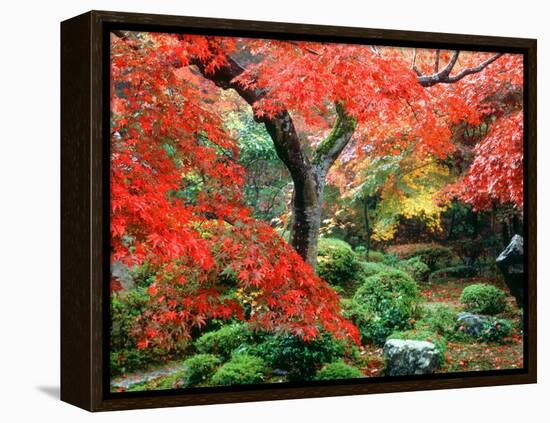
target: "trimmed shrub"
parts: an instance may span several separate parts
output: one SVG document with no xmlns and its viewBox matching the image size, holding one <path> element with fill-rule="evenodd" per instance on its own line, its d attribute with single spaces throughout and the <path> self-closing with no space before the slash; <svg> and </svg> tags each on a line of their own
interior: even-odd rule
<svg viewBox="0 0 550 423">
<path fill-rule="evenodd" d="M 430 273 L 430 269 L 428 265 L 423 262 L 420 257 L 413 257 L 406 260 L 399 261 L 397 264 L 397 268 L 409 274 L 414 280 L 419 281 L 427 281 Z"/>
<path fill-rule="evenodd" d="M 224 358 L 229 358 L 234 350 L 247 343 L 250 341 L 253 335 L 247 324 L 243 323 L 232 323 L 234 324 L 225 325 L 217 330 L 205 333 L 195 341 L 195 348 L 201 353 L 218 355 Z"/>
<path fill-rule="evenodd" d="M 464 265 L 460 265 L 458 266 L 448 267 L 433 272 L 429 277 L 429 281 L 433 283 L 439 283 L 444 282 L 450 279 L 470 278 L 477 275 L 477 271 L 472 267 Z"/>
<path fill-rule="evenodd" d="M 413 340 L 430 342 L 434 344 L 439 353 L 440 360 L 440 364 L 445 361 L 445 355 L 447 348 L 447 342 L 446 338 L 436 333 L 430 331 L 424 330 L 420 330 L 412 329 L 414 330 L 402 331 L 397 331 L 391 334 L 387 339 Z"/>
<path fill-rule="evenodd" d="M 213 374 L 216 368 L 221 364 L 221 360 L 217 356 L 210 354 L 198 354 L 183 361 L 183 387 L 189 387 L 201 385 L 208 381 Z"/>
<path fill-rule="evenodd" d="M 449 267 L 456 257 L 451 249 L 437 244 L 421 244 L 416 248 L 412 248 L 409 250 L 401 253 L 401 259 L 407 259 L 417 257 L 429 267 L 432 272 L 445 267 Z"/>
<path fill-rule="evenodd" d="M 263 358 L 271 368 L 285 371 L 289 380 L 294 381 L 298 381 L 309 380 L 313 378 L 319 367 L 343 356 L 346 352 L 346 348 L 345 341 L 338 340 L 328 333 L 321 333 L 314 339 L 305 342 L 301 337 L 290 334 L 281 333 L 268 336 L 266 340 L 256 347 L 251 349 L 257 355 Z"/>
<path fill-rule="evenodd" d="M 338 239 L 328 238 L 320 238 L 318 247 L 317 268 L 317 274 L 323 279 L 331 284 L 340 285 L 344 285 L 354 280 L 356 276 L 359 267 L 356 256 L 350 245 L 343 241 Z"/>
<path fill-rule="evenodd" d="M 471 285 L 463 289 L 460 299 L 460 302 L 464 305 L 464 309 L 473 313 L 476 313 L 490 315 L 495 315 L 504 311 L 506 307 L 506 294 L 501 290 L 492 285 L 481 283 Z"/>
<path fill-rule="evenodd" d="M 383 271 L 392 270 L 391 267 L 381 263 L 361 262 L 359 266 L 358 278 L 366 278 L 379 273 Z"/>
<path fill-rule="evenodd" d="M 268 371 L 265 362 L 261 358 L 245 354 L 238 354 L 233 356 L 231 360 L 218 369 L 215 372 L 211 379 L 211 385 L 217 385 L 228 386 L 235 385 L 254 384 L 263 382 L 265 376 Z"/>
<path fill-rule="evenodd" d="M 377 263 L 384 262 L 385 258 L 385 256 L 382 252 L 374 251 L 370 250 L 368 256 L 364 259 L 368 262 L 372 262 Z"/>
<path fill-rule="evenodd" d="M 363 283 L 356 292 L 346 312 L 359 328 L 362 338 L 381 345 L 390 333 L 398 329 L 403 329 L 409 327 L 418 302 L 418 290 L 416 282 L 408 275 L 400 270 L 392 269 L 378 273 L 365 279 Z"/>
<path fill-rule="evenodd" d="M 340 360 L 329 364 L 320 369 L 315 376 L 315 380 L 325 380 L 348 379 L 364 377 L 361 373 L 357 368 L 349 366 L 344 362 Z"/>
</svg>

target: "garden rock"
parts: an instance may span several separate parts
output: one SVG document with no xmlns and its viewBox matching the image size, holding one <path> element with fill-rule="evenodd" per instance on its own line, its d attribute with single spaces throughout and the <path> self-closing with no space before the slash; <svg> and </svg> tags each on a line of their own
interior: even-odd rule
<svg viewBox="0 0 550 423">
<path fill-rule="evenodd" d="M 508 246 L 506 248 L 496 259 L 496 263 L 503 274 L 505 282 L 509 289 L 511 294 L 515 297 L 518 306 L 523 307 L 524 295 L 524 279 L 523 256 L 523 238 L 519 235 L 514 235 Z"/>
<path fill-rule="evenodd" d="M 392 339 L 385 342 L 383 352 L 387 365 L 386 371 L 388 376 L 416 375 L 433 373 L 439 367 L 439 353 L 434 344 L 426 341 Z"/>
<path fill-rule="evenodd" d="M 457 315 L 457 325 L 461 327 L 466 334 L 471 336 L 475 338 L 479 338 L 483 336 L 482 335 L 489 321 L 487 317 L 467 312 L 462 312 Z"/>
</svg>

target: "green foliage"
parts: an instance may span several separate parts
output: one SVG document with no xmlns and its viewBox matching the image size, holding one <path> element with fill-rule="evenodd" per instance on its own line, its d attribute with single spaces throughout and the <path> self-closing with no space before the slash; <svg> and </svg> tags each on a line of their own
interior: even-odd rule
<svg viewBox="0 0 550 423">
<path fill-rule="evenodd" d="M 430 273 L 430 269 L 427 264 L 422 261 L 420 257 L 416 256 L 406 260 L 399 261 L 397 264 L 397 268 L 407 273 L 416 281 L 426 281 L 428 278 Z"/>
<path fill-rule="evenodd" d="M 470 266 L 461 265 L 456 266 L 448 267 L 437 270 L 431 273 L 429 277 L 429 281 L 433 283 L 441 283 L 451 279 L 469 278 L 473 277 L 477 275 L 476 269 Z"/>
<path fill-rule="evenodd" d="M 482 335 L 482 339 L 488 342 L 502 342 L 506 338 L 510 336 L 512 332 L 512 326 L 511 322 L 507 319 L 495 318 L 490 318 L 488 324 L 484 328 Z"/>
<path fill-rule="evenodd" d="M 318 368 L 323 365 L 343 356 L 346 352 L 346 346 L 344 341 L 337 340 L 331 335 L 327 333 L 321 333 L 314 339 L 305 341 L 300 337 L 289 334 L 285 334 L 281 333 L 268 336 L 266 340 L 255 348 L 255 354 L 263 357 L 272 369 L 279 369 L 288 372 L 288 379 L 292 381 L 298 381 L 309 380 L 313 378 Z"/>
<path fill-rule="evenodd" d="M 445 267 L 449 267 L 455 257 L 453 253 L 452 249 L 436 244 L 432 244 L 430 245 L 424 245 L 417 249 L 411 251 L 403 256 L 404 259 L 417 257 L 429 267 L 431 272 Z"/>
<path fill-rule="evenodd" d="M 372 262 L 379 263 L 384 262 L 385 258 L 385 255 L 381 252 L 377 251 L 373 251 L 371 250 L 366 258 L 367 263 L 368 262 Z"/>
<path fill-rule="evenodd" d="M 413 330 L 401 331 L 397 331 L 391 334 L 387 339 L 414 340 L 421 341 L 425 341 L 433 343 L 438 351 L 440 360 L 440 364 L 445 361 L 445 353 L 447 349 L 447 341 L 445 337 L 439 334 L 427 330 L 423 330 L 411 329 Z"/>
<path fill-rule="evenodd" d="M 138 317 L 146 308 L 149 302 L 149 296 L 144 287 L 138 287 L 130 291 L 122 293 L 112 293 L 111 300 L 110 373 L 114 376 L 124 373 L 143 369 L 150 365 L 168 359 L 171 354 L 166 350 L 156 347 L 149 348 L 145 350 L 137 349 L 137 340 L 132 334 L 132 329 Z M 186 344 L 181 344 L 175 350 L 176 352 L 185 349 Z"/>
<path fill-rule="evenodd" d="M 220 329 L 210 332 L 206 332 L 195 341 L 195 348 L 201 353 L 218 355 L 224 358 L 229 358 L 234 350 L 250 341 L 253 335 L 247 324 L 243 323 L 231 323 L 233 324 L 223 325 Z"/>
<path fill-rule="evenodd" d="M 415 324 L 415 329 L 422 331 L 428 331 L 436 333 L 450 339 L 456 338 L 456 311 L 451 307 L 447 305 L 439 303 L 429 303 L 420 307 L 419 318 Z"/>
<path fill-rule="evenodd" d="M 398 263 L 398 258 L 397 254 L 393 253 L 386 253 L 388 254 L 384 255 L 383 262 L 385 264 L 392 267 L 396 267 Z"/>
<path fill-rule="evenodd" d="M 459 301 L 464 305 L 465 310 L 475 313 L 490 315 L 494 315 L 503 312 L 507 306 L 506 294 L 501 290 L 492 285 L 481 283 L 468 286 L 463 290 Z"/>
<path fill-rule="evenodd" d="M 391 267 L 381 263 L 364 262 L 360 262 L 358 274 L 359 274 L 359 278 L 365 278 L 376 274 L 384 271 L 391 270 Z"/>
<path fill-rule="evenodd" d="M 212 375 L 217 367 L 221 364 L 221 360 L 217 356 L 210 354 L 197 354 L 183 362 L 184 387 L 188 387 L 197 386 L 205 383 Z"/>
<path fill-rule="evenodd" d="M 320 369 L 315 376 L 315 380 L 325 380 L 348 379 L 364 377 L 361 373 L 357 368 L 349 366 L 344 362 L 340 360 L 329 364 Z"/>
<path fill-rule="evenodd" d="M 254 384 L 263 382 L 268 369 L 263 359 L 251 355 L 243 354 L 237 354 L 232 357 L 232 359 L 217 370 L 212 377 L 211 381 L 212 385 L 219 385 L 226 386 L 250 384 Z"/>
<path fill-rule="evenodd" d="M 466 266 L 478 266 L 484 258 L 490 258 L 494 263 L 494 255 L 488 253 L 492 252 L 494 249 L 499 247 L 499 240 L 496 236 L 492 235 L 490 236 L 486 236 L 482 238 L 470 239 L 461 239 L 453 242 L 452 246 L 455 253 Z"/>
<path fill-rule="evenodd" d="M 345 285 L 351 282 L 355 279 L 359 267 L 356 256 L 349 244 L 341 240 L 332 238 L 321 238 L 319 241 L 317 263 L 317 272 L 319 276 L 331 284 L 338 285 Z"/>
<path fill-rule="evenodd" d="M 407 274 L 399 270 L 393 269 L 378 273 L 365 279 L 363 283 L 356 292 L 345 313 L 358 327 L 363 339 L 372 341 L 379 345 L 383 343 L 389 334 L 398 329 L 403 329 L 409 326 L 414 315 L 418 299 L 418 290 L 416 282 Z"/>
</svg>

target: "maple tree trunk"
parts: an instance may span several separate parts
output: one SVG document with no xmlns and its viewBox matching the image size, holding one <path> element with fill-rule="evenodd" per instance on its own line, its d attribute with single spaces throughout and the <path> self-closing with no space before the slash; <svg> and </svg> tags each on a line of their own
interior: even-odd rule
<svg viewBox="0 0 550 423">
<path fill-rule="evenodd" d="M 303 259 L 315 268 L 317 255 L 317 249 L 322 209 L 322 204 L 323 192 L 325 183 L 324 179 L 316 181 L 312 171 L 301 181 L 295 181 L 292 203 L 292 224 L 290 234 L 290 243 Z"/>
<path fill-rule="evenodd" d="M 312 157 L 308 157 L 301 143 L 292 119 L 287 110 L 282 110 L 276 116 L 254 115 L 255 122 L 264 124 L 273 141 L 276 152 L 278 156 L 288 169 L 294 184 L 293 200 L 292 204 L 293 212 L 290 239 L 290 244 L 300 255 L 300 256 L 315 269 L 322 208 L 323 192 L 325 184 L 325 178 L 329 170 L 350 140 L 356 126 L 356 120 L 348 115 L 341 104 L 337 103 L 335 107 L 337 116 L 335 124 L 328 137 L 320 143 L 315 150 Z M 231 57 L 226 57 L 226 63 L 212 71 L 206 71 L 205 64 L 199 59 L 192 62 L 199 70 L 204 77 L 210 80 L 223 89 L 234 89 L 247 103 L 252 106 L 267 94 L 262 90 L 241 85 L 234 80 L 245 70 Z"/>
</svg>

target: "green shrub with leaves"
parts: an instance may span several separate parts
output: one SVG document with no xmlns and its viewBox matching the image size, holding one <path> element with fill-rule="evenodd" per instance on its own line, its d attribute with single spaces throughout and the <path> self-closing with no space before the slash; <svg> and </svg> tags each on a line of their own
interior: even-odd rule
<svg viewBox="0 0 550 423">
<path fill-rule="evenodd" d="M 265 340 L 256 347 L 251 347 L 251 352 L 263 358 L 271 368 L 285 371 L 289 380 L 296 381 L 309 380 L 313 378 L 316 372 L 321 366 L 345 355 L 350 347 L 346 345 L 345 341 L 335 339 L 330 333 L 321 333 L 314 339 L 305 342 L 301 337 L 290 334 L 281 333 L 267 336 Z"/>
<path fill-rule="evenodd" d="M 217 355 L 227 359 L 231 356 L 232 352 L 244 344 L 248 344 L 254 335 L 246 323 L 233 323 L 221 326 L 219 329 L 205 333 L 195 341 L 195 347 L 200 353 Z"/>
<path fill-rule="evenodd" d="M 416 281 L 427 281 L 430 274 L 430 269 L 428 265 L 423 262 L 420 257 L 413 257 L 406 260 L 399 261 L 397 264 L 397 268 L 407 273 Z"/>
<path fill-rule="evenodd" d="M 450 266 L 456 257 L 452 250 L 453 249 L 436 244 L 428 244 L 406 252 L 401 255 L 402 259 L 407 259 L 415 257 L 419 257 L 419 259 L 429 267 L 432 272 L 439 269 Z"/>
<path fill-rule="evenodd" d="M 512 333 L 512 323 L 508 319 L 496 318 L 490 318 L 488 322 L 484 327 L 482 334 L 482 339 L 487 342 L 502 342 L 506 338 L 510 337 Z"/>
<path fill-rule="evenodd" d="M 438 351 L 440 360 L 440 364 L 445 361 L 445 354 L 447 350 L 447 341 L 445 337 L 439 334 L 427 330 L 423 330 L 411 329 L 413 330 L 401 331 L 397 331 L 391 334 L 387 339 L 413 340 L 420 341 L 426 341 L 434 344 Z"/>
<path fill-rule="evenodd" d="M 463 289 L 460 299 L 460 302 L 464 305 L 464 309 L 473 313 L 476 313 L 490 315 L 495 315 L 502 312 L 506 309 L 507 302 L 506 295 L 502 290 L 492 285 L 482 283 L 471 285 Z"/>
<path fill-rule="evenodd" d="M 437 303 L 430 303 L 422 305 L 419 309 L 419 317 L 415 324 L 415 329 L 422 331 L 428 331 L 436 333 L 445 337 L 448 339 L 453 339 L 457 337 L 456 324 L 456 316 L 457 312 L 451 307 L 445 304 Z"/>
<path fill-rule="evenodd" d="M 393 331 L 409 327 L 414 316 L 419 298 L 417 284 L 409 275 L 402 271 L 395 269 L 381 272 L 366 278 L 355 294 L 351 303 L 345 312 L 358 327 L 363 340 L 369 340 L 379 345 L 383 344 L 385 340 Z"/>
<path fill-rule="evenodd" d="M 349 244 L 341 240 L 332 238 L 321 238 L 319 241 L 317 263 L 317 273 L 321 278 L 334 285 L 344 285 L 351 282 L 356 278 L 359 267 L 356 255 Z"/>
<path fill-rule="evenodd" d="M 258 357 L 246 354 L 236 354 L 231 359 L 231 360 L 216 370 L 211 379 L 211 384 L 218 386 L 226 386 L 250 384 L 255 384 L 263 382 L 265 377 L 269 370 L 266 365 L 263 359 Z"/>
<path fill-rule="evenodd" d="M 325 380 L 348 379 L 359 378 L 363 377 L 360 371 L 356 368 L 351 366 L 340 360 L 326 365 L 315 374 L 315 380 Z"/>
<path fill-rule="evenodd" d="M 221 359 L 215 355 L 209 354 L 198 354 L 189 358 L 183 362 L 183 386 L 186 387 L 199 386 L 206 383 L 214 373 L 216 369 L 221 363 Z"/>
<path fill-rule="evenodd" d="M 357 279 L 363 279 L 387 270 L 392 270 L 392 268 L 382 263 L 360 262 L 359 266 L 358 275 Z"/>
<path fill-rule="evenodd" d="M 365 259 L 368 263 L 369 262 L 379 263 L 384 262 L 385 257 L 384 253 L 377 251 L 370 250 L 368 256 L 367 255 Z"/>
<path fill-rule="evenodd" d="M 429 281 L 433 283 L 440 283 L 455 279 L 465 278 L 469 278 L 473 277 L 477 275 L 476 269 L 470 266 L 462 265 L 458 265 L 437 270 L 431 273 L 429 277 Z"/>
</svg>

